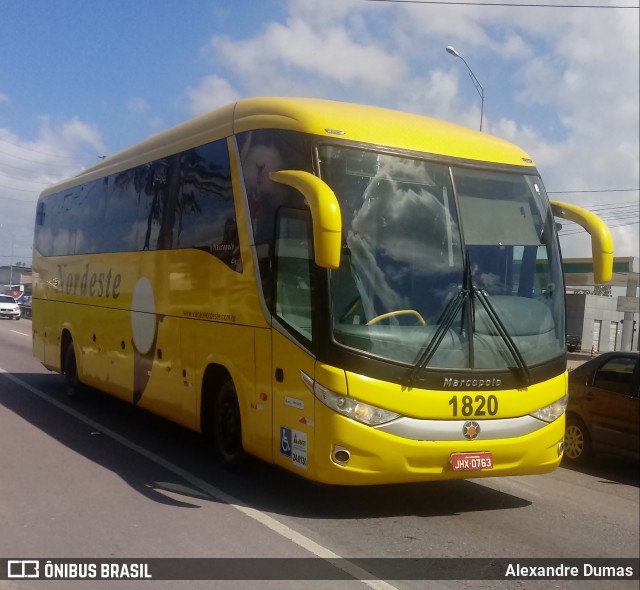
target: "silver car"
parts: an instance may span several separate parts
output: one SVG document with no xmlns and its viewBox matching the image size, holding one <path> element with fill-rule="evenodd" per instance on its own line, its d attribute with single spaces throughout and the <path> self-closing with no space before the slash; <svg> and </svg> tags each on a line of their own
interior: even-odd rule
<svg viewBox="0 0 640 590">
<path fill-rule="evenodd" d="M 21 311 L 19 305 L 15 301 L 12 296 L 8 295 L 0 295 L 0 317 L 7 317 L 5 318 L 20 320 L 21 315 Z"/>
</svg>

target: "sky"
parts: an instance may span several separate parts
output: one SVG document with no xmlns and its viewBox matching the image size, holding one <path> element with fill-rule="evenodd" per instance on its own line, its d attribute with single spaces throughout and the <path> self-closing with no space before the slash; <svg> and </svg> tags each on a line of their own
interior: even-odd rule
<svg viewBox="0 0 640 590">
<path fill-rule="evenodd" d="M 639 0 L 511 0 L 431 2 L 415 0 L 133 0 L 0 0 L 0 265 L 30 262 L 37 197 L 44 188 L 156 133 L 241 98 L 256 96 L 305 96 L 369 104 L 431 116 L 478 129 L 481 101 L 464 62 L 444 50 L 452 45 L 465 60 L 484 89 L 483 131 L 518 144 L 533 157 L 551 198 L 580 205 L 602 216 L 610 226 L 617 256 L 639 256 L 640 119 L 639 114 Z M 589 257 L 591 240 L 577 225 L 563 221 L 561 244 L 564 257 Z"/>
</svg>

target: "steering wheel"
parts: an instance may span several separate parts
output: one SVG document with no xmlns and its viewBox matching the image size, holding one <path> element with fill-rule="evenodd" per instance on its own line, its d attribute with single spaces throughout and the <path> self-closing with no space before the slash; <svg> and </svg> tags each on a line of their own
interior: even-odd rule
<svg viewBox="0 0 640 590">
<path fill-rule="evenodd" d="M 373 325 L 381 321 L 390 317 L 394 317 L 400 315 L 413 315 L 417 317 L 420 324 L 424 326 L 426 322 L 419 312 L 411 309 L 406 309 L 404 310 L 399 310 L 393 311 L 383 314 L 377 316 L 368 321 L 366 325 Z"/>
</svg>

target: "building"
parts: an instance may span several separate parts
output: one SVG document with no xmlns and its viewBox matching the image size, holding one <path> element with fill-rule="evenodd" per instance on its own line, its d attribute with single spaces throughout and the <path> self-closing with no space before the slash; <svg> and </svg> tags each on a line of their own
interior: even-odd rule
<svg viewBox="0 0 640 590">
<path fill-rule="evenodd" d="M 8 290 L 8 285 L 24 285 L 24 291 L 26 296 L 31 296 L 32 286 L 32 268 L 13 265 L 11 266 L 0 266 L 0 291 L 3 293 Z"/>
<path fill-rule="evenodd" d="M 617 297 L 609 297 L 579 292 L 572 293 L 568 292 L 566 296 L 567 308 L 567 318 L 566 322 L 568 335 L 577 336 L 581 339 L 582 351 L 589 351 L 593 348 L 594 352 L 604 352 L 622 349 L 622 335 L 624 324 L 624 313 L 617 310 Z M 638 333 L 637 328 L 633 335 L 631 350 L 638 350 Z"/>
<path fill-rule="evenodd" d="M 638 350 L 638 329 L 639 299 L 637 295 L 639 277 L 638 266 L 638 258 L 614 258 L 614 271 L 611 283 L 612 291 L 626 289 L 626 296 L 600 296 L 593 293 L 592 259 L 566 259 L 563 263 L 563 268 L 567 289 L 566 299 L 567 305 L 567 334 L 581 338 L 582 351 L 605 352 L 615 350 Z"/>
</svg>

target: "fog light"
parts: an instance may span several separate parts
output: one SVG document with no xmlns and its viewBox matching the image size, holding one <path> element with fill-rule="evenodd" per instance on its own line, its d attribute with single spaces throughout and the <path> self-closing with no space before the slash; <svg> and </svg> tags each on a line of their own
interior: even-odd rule
<svg viewBox="0 0 640 590">
<path fill-rule="evenodd" d="M 558 456 L 561 456 L 563 453 L 564 447 L 564 443 L 562 439 L 558 444 Z"/>
<path fill-rule="evenodd" d="M 340 465 L 346 465 L 350 458 L 350 452 L 346 448 L 335 446 L 333 452 L 332 457 L 334 462 Z"/>
</svg>

